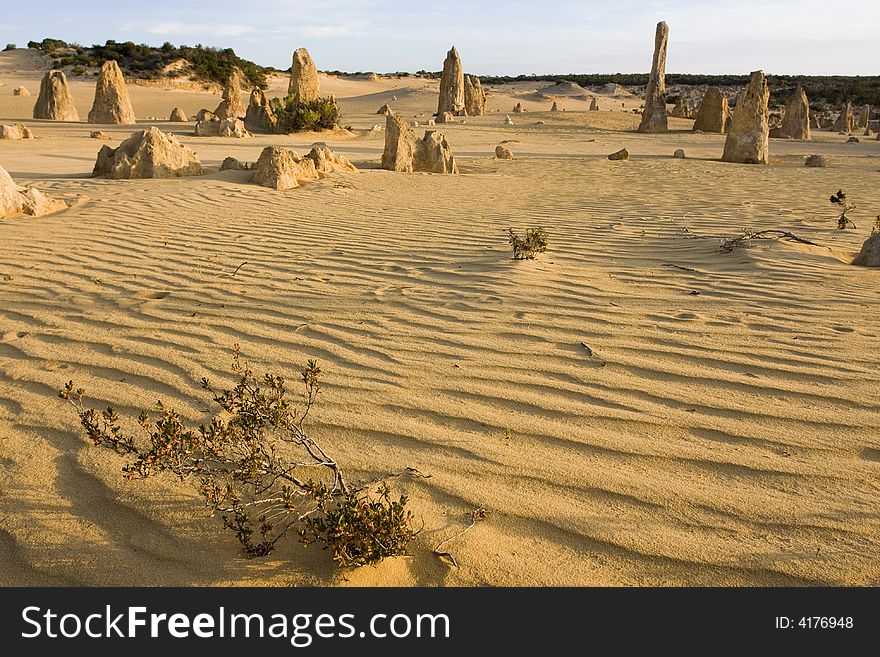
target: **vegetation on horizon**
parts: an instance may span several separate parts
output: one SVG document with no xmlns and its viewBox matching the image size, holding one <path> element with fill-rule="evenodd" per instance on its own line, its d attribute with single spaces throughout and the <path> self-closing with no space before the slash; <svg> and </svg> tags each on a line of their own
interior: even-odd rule
<svg viewBox="0 0 880 657">
<path fill-rule="evenodd" d="M 768 74 L 766 78 L 771 92 L 770 104 L 774 106 L 784 105 L 799 87 L 803 87 L 812 107 L 819 110 L 837 109 L 849 100 L 856 105 L 868 104 L 880 106 L 880 76 L 836 76 L 780 75 Z M 597 73 L 583 74 L 571 73 L 563 75 L 558 74 L 502 76 L 484 75 L 479 76 L 483 85 L 494 85 L 519 82 L 542 82 L 553 83 L 572 82 L 584 87 L 599 86 L 610 83 L 628 87 L 647 86 L 650 73 Z M 718 75 L 678 73 L 666 73 L 666 86 L 682 85 L 687 86 L 745 87 L 749 81 L 749 75 L 722 74 Z M 441 78 L 441 72 L 420 70 L 414 75 L 430 78 Z M 396 73 L 387 75 L 406 77 L 412 75 Z M 333 71 L 338 75 L 352 75 L 339 71 Z M 670 103 L 675 99 L 670 95 Z"/>
<path fill-rule="evenodd" d="M 311 360 L 301 374 L 305 400 L 299 411 L 287 398 L 285 378 L 269 373 L 259 379 L 249 367 L 241 363 L 237 344 L 232 367 L 239 380 L 233 388 L 215 392 L 206 378 L 202 383 L 220 409 L 208 424 L 189 428 L 178 413 L 158 402 L 158 418 L 142 412 L 137 422 L 147 436 L 147 442 L 124 432 L 113 407 L 102 412 L 83 406 L 84 391 L 69 381 L 58 395 L 75 407 L 87 437 L 94 444 L 130 458 L 122 471 L 127 479 L 146 479 L 166 472 L 195 485 L 213 515 L 220 515 L 226 528 L 234 532 L 249 557 L 268 555 L 287 534 L 297 535 L 301 544 L 324 543 L 340 566 L 357 566 L 376 563 L 386 557 L 407 554 L 407 546 L 414 537 L 413 515 L 407 508 L 407 496 L 393 498 L 386 483 L 353 486 L 334 459 L 304 430 L 304 424 L 319 393 L 321 369 Z"/>
<path fill-rule="evenodd" d="M 192 47 L 184 45 L 175 46 L 168 41 L 160 47 L 110 40 L 103 45 L 84 47 L 78 44 L 69 44 L 60 39 L 46 38 L 39 42 L 29 41 L 28 48 L 42 50 L 52 59 L 54 68 L 74 67 L 74 74 L 83 75 L 88 67 L 100 67 L 105 60 L 116 60 L 125 75 L 146 79 L 158 79 L 162 77 L 164 68 L 177 60 L 184 59 L 191 68 L 189 72 L 193 80 L 201 82 L 211 82 L 223 85 L 237 67 L 251 85 L 265 90 L 268 86 L 267 74 L 275 70 L 269 67 L 263 67 L 237 56 L 232 48 L 220 49 L 198 45 Z"/>
</svg>

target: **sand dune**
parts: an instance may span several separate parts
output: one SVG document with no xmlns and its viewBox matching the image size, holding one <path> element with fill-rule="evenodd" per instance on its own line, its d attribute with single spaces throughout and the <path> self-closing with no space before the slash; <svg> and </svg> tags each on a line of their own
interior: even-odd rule
<svg viewBox="0 0 880 657">
<path fill-rule="evenodd" d="M 697 585 L 880 584 L 880 438 L 880 319 L 877 272 L 847 265 L 879 209 L 880 143 L 845 144 L 838 134 L 817 133 L 814 143 L 772 141 L 772 167 L 722 164 L 723 136 L 689 134 L 691 121 L 671 118 L 669 135 L 635 135 L 639 115 L 618 111 L 586 112 L 587 101 L 563 100 L 568 112 L 527 112 L 505 127 L 502 119 L 527 87 L 492 87 L 488 115 L 442 127 L 464 172 L 460 176 L 404 175 L 377 169 L 384 136 L 367 132 L 385 101 L 412 120 L 426 120 L 436 108 L 436 84 L 421 80 L 321 80 L 323 92 L 336 94 L 355 136 L 260 136 L 247 140 L 191 137 L 192 125 L 147 122 L 174 132 L 212 168 L 229 155 L 252 162 L 267 143 L 303 149 L 321 139 L 362 169 L 282 193 L 251 185 L 246 171 L 175 180 L 108 181 L 89 177 L 99 147 L 88 125 L 28 120 L 34 98 L 12 97 L 11 88 L 24 83 L 36 95 L 40 75 L 0 56 L 0 118 L 26 121 L 38 139 L 0 144 L 0 163 L 19 181 L 80 203 L 45 218 L 0 220 L 0 583 L 11 584 Z M 355 477 L 368 479 L 413 466 L 432 478 L 396 478 L 424 527 L 408 556 L 342 576 L 323 551 L 290 543 L 266 559 L 247 560 L 188 486 L 166 477 L 149 483 L 122 480 L 122 459 L 86 446 L 74 415 L 54 393 L 70 378 L 87 389 L 95 403 L 132 415 L 161 397 L 195 422 L 208 416 L 208 401 L 199 389 L 199 378 L 223 379 L 234 342 L 256 368 L 296 372 L 307 358 L 317 358 L 326 373 L 326 390 L 314 413 L 313 430 Z M 138 118 L 216 106 L 220 96 L 208 92 L 129 87 Z M 830 248 L 776 242 L 721 255 L 718 238 L 745 229 L 783 228 Z M 541 225 L 549 233 L 549 251 L 535 261 L 511 261 L 504 231 Z M 491 516 L 451 545 L 460 568 L 449 568 L 430 553 L 435 544 L 465 526 L 467 511 L 483 503 Z M 827 196 L 842 187 L 857 204 L 858 231 L 838 231 Z M 81 117 L 88 113 L 93 83 L 71 83 Z M 831 169 L 804 169 L 802 157 L 816 151 L 832 158 Z M 494 145 L 509 139 L 517 161 L 494 160 Z M 605 154 L 628 147 L 630 162 L 608 162 Z M 134 128 L 108 127 L 114 146 Z M 674 148 L 685 148 L 688 160 L 671 159 Z"/>
</svg>

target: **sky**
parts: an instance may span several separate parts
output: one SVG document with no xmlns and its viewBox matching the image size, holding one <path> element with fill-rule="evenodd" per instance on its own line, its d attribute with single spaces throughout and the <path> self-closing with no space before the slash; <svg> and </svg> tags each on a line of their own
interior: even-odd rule
<svg viewBox="0 0 880 657">
<path fill-rule="evenodd" d="M 232 47 L 240 57 L 282 69 L 289 67 L 293 49 L 307 47 L 320 70 L 393 72 L 441 69 L 447 49 L 457 46 L 466 72 L 481 75 L 647 72 L 650 68 L 656 22 L 664 19 L 670 27 L 667 73 L 743 74 L 758 69 L 775 74 L 880 75 L 880 0 L 845 0 L 837 8 L 826 0 L 627 0 L 542 2 L 513 0 L 451 3 L 378 0 L 252 0 L 248 2 L 221 0 L 140 0 L 136 3 L 80 0 L 22 0 L 7 3 L 0 26 L 0 46 L 12 42 L 23 48 L 28 41 L 51 37 L 90 46 L 111 39 L 156 45 L 164 43 Z"/>
</svg>

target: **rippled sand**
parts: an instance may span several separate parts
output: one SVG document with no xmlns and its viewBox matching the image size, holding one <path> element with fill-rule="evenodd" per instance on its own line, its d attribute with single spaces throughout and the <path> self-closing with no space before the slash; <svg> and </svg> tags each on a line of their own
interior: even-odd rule
<svg viewBox="0 0 880 657">
<path fill-rule="evenodd" d="M 557 114 L 525 84 L 496 90 L 489 98 L 490 115 L 443 127 L 463 175 L 406 175 L 377 169 L 384 136 L 367 132 L 383 102 L 424 123 L 436 107 L 436 83 L 418 80 L 343 81 L 321 77 L 324 92 L 337 94 L 354 136 L 300 135 L 243 140 L 191 137 L 192 125 L 145 120 L 181 105 L 189 114 L 220 101 L 208 92 L 129 87 L 140 122 L 176 132 L 214 170 L 228 154 L 252 162 L 267 143 L 306 149 L 321 138 L 362 169 L 282 193 L 250 184 L 248 171 L 172 180 L 111 181 L 89 177 L 100 142 L 89 138 L 91 125 L 27 121 L 37 140 L 0 143 L 0 162 L 19 182 L 79 201 L 70 209 L 47 217 L 0 220 L 0 584 L 783 585 L 880 583 L 880 367 L 880 273 L 847 265 L 880 209 L 880 143 L 843 144 L 845 138 L 825 131 L 812 143 L 772 141 L 769 168 L 720 163 L 723 136 L 687 134 L 692 122 L 674 118 L 668 135 L 634 135 L 639 116 L 618 110 L 621 100 L 599 98 L 603 112 L 586 112 L 587 101 L 560 99 Z M 74 414 L 55 394 L 69 378 L 86 388 L 95 404 L 133 415 L 160 397 L 197 422 L 210 411 L 198 380 L 224 378 L 234 342 L 257 369 L 296 373 L 308 357 L 318 359 L 327 381 L 311 430 L 358 479 L 413 467 L 432 476 L 395 478 L 424 527 L 407 557 L 342 575 L 319 549 L 286 545 L 266 559 L 246 560 L 189 486 L 164 477 L 147 483 L 122 480 L 120 457 L 86 446 Z M 29 118 L 40 74 L 0 55 L 0 121 Z M 722 255 L 718 238 L 744 229 L 783 228 L 830 248 L 774 242 Z M 549 251 L 534 261 L 512 261 L 504 231 L 541 225 L 549 232 Z M 451 569 L 430 553 L 435 543 L 465 527 L 467 511 L 482 503 L 491 516 L 449 546 L 460 566 Z M 856 204 L 857 231 L 837 231 L 828 195 L 842 187 Z M 89 110 L 93 83 L 72 83 L 81 117 Z M 830 155 L 831 169 L 804 169 L 802 158 L 812 152 Z M 495 145 L 507 138 L 518 160 L 493 160 Z M 133 127 L 104 127 L 115 146 Z M 501 123 L 518 99 L 531 111 Z M 604 155 L 625 146 L 629 162 L 609 162 Z M 24 82 L 34 97 L 13 98 L 11 88 Z M 685 148 L 688 160 L 671 159 L 674 149 Z"/>
</svg>

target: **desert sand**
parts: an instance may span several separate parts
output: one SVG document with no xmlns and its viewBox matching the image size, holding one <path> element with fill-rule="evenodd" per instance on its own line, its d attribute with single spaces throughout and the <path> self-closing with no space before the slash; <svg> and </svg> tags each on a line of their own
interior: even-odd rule
<svg viewBox="0 0 880 657">
<path fill-rule="evenodd" d="M 588 112 L 589 100 L 559 94 L 557 113 L 532 84 L 487 85 L 487 115 L 442 126 L 462 174 L 402 174 L 378 169 L 385 134 L 369 132 L 383 103 L 424 126 L 437 106 L 438 81 L 422 79 L 349 80 L 320 75 L 321 93 L 336 95 L 351 133 L 257 135 L 252 139 L 195 138 L 190 124 L 166 122 L 172 107 L 188 114 L 218 105 L 220 92 L 128 85 L 138 124 L 173 132 L 198 153 L 209 174 L 181 179 L 116 181 L 90 177 L 101 145 L 116 145 L 136 127 L 36 121 L 30 115 L 45 63 L 31 51 L 0 54 L 0 122 L 24 122 L 37 139 L 0 143 L 0 164 L 19 182 L 74 202 L 71 208 L 47 216 L 0 219 L 0 584 L 12 585 L 880 585 L 880 316 L 878 271 L 849 265 L 880 209 L 880 142 L 815 131 L 812 142 L 771 140 L 770 167 L 721 163 L 724 135 L 689 133 L 693 120 L 670 118 L 667 134 L 637 134 L 639 97 L 599 97 L 600 112 Z M 310 357 L 325 371 L 325 390 L 313 412 L 310 429 L 354 476 L 366 480 L 412 467 L 429 476 L 392 479 L 393 489 L 408 494 L 421 531 L 407 556 L 343 572 L 319 549 L 286 542 L 268 558 L 245 559 L 234 536 L 209 516 L 192 486 L 169 477 L 138 483 L 121 478 L 122 457 L 87 446 L 74 412 L 55 393 L 69 379 L 86 388 L 90 403 L 133 416 L 160 398 L 196 422 L 213 410 L 198 381 L 204 376 L 226 382 L 234 343 L 255 368 L 296 374 Z M 266 144 L 305 150 L 323 140 L 360 168 L 282 193 L 252 184 L 247 171 L 216 171 L 225 156 L 253 162 Z M 786 229 L 828 248 L 772 241 L 724 255 L 717 238 L 765 228 Z M 504 230 L 538 226 L 549 233 L 549 251 L 532 261 L 512 261 Z M 433 546 L 467 526 L 467 512 L 483 504 L 490 516 L 447 547 L 459 561 L 456 569 L 432 555 Z M 857 230 L 838 231 L 828 196 L 841 187 L 857 205 Z M 81 118 L 91 107 L 95 83 L 72 79 L 71 88 Z M 517 160 L 494 160 L 494 147 L 506 139 Z M 827 169 L 803 168 L 811 152 L 830 157 Z M 268 95 L 284 95 L 288 78 L 277 76 Z M 625 146 L 631 159 L 612 163 L 605 156 Z M 528 111 L 503 123 L 517 101 Z M 107 131 L 109 143 L 89 138 L 92 129 Z M 21 83 L 35 96 L 12 96 Z"/>
</svg>

